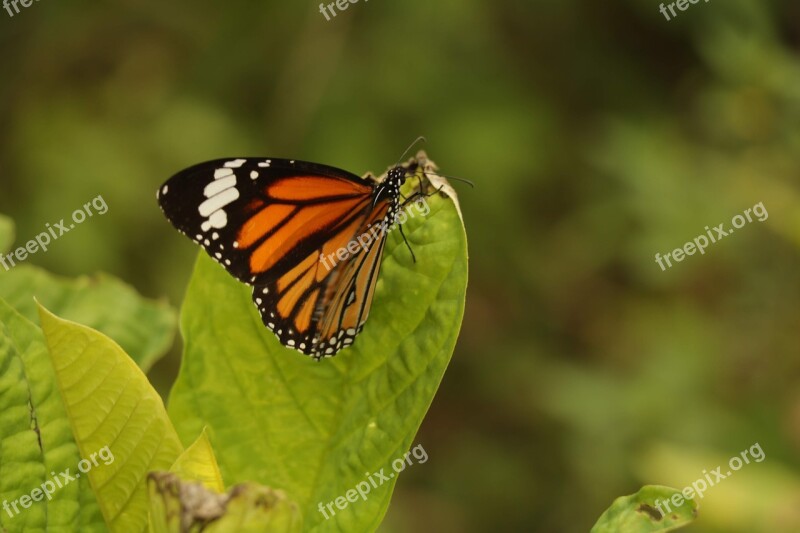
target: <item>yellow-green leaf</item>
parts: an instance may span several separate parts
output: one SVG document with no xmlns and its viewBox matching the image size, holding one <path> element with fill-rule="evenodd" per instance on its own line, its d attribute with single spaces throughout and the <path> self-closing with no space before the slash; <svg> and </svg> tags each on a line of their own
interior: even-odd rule
<svg viewBox="0 0 800 533">
<path fill-rule="evenodd" d="M 197 440 L 182 453 L 170 470 L 184 480 L 201 482 L 207 488 L 219 493 L 224 491 L 224 485 L 214 453 L 208 435 L 208 431 L 205 427 Z"/>
<path fill-rule="evenodd" d="M 39 311 L 41 322 L 70 424 L 81 455 L 91 466 L 72 473 L 88 475 L 107 525 L 112 532 L 133 533 L 147 529 L 148 500 L 145 479 L 150 471 L 168 469 L 182 452 L 182 447 L 167 415 L 162 401 L 143 373 L 115 342 L 90 328 L 61 319 L 40 306 Z"/>
</svg>

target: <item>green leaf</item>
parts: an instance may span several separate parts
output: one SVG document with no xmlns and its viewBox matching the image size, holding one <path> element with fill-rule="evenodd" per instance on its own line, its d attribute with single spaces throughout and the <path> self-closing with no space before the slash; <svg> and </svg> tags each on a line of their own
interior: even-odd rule
<svg viewBox="0 0 800 533">
<path fill-rule="evenodd" d="M 35 423 L 29 402 L 30 393 L 21 358 L 13 344 L 7 328 L 3 325 L 0 329 L 0 426 L 3 430 L 0 452 L 0 495 L 5 500 L 17 500 L 23 496 L 28 497 L 29 492 L 44 481 L 45 472 L 41 465 L 41 450 L 38 443 Z M 21 503 L 17 508 L 17 501 L 13 501 L 13 507 L 5 508 L 0 515 L 0 523 L 12 531 L 20 531 L 28 527 L 42 527 L 46 521 L 44 507 L 27 501 L 24 510 Z"/>
<path fill-rule="evenodd" d="M 218 494 L 207 489 L 200 483 L 184 483 L 176 474 L 159 472 L 149 475 L 151 532 L 156 533 L 181 533 L 191 531 L 201 531 L 206 533 L 299 533 L 302 529 L 302 517 L 296 505 L 287 499 L 283 493 L 252 483 L 237 485 L 226 494 Z"/>
<path fill-rule="evenodd" d="M 365 473 L 390 472 L 391 462 L 406 453 L 432 401 L 454 349 L 463 314 L 467 277 L 466 235 L 453 200 L 437 195 L 428 198 L 429 216 L 420 210 L 402 226 L 418 260 L 414 263 L 398 231 L 389 234 L 370 317 L 354 345 L 340 352 L 335 358 L 318 362 L 280 345 L 273 334 L 264 327 L 251 299 L 250 288 L 236 281 L 204 254 L 200 254 L 182 310 L 181 327 L 186 347 L 181 369 L 169 402 L 170 415 L 185 443 L 209 425 L 223 476 L 229 484 L 249 480 L 284 490 L 301 507 L 308 531 L 372 531 L 380 524 L 388 505 L 397 476 L 371 489 L 371 493 L 326 520 L 318 506 L 338 499 L 366 479 Z"/>
<path fill-rule="evenodd" d="M 1 398 L 9 396 L 0 391 L 0 424 L 4 437 L 0 449 L 11 453 L 0 452 L 0 498 L 12 502 L 48 481 L 49 498 L 35 504 L 31 508 L 11 517 L 5 512 L 0 511 L 0 524 L 10 532 L 21 531 L 23 527 L 41 528 L 53 533 L 80 531 L 107 531 L 97 502 L 86 476 L 50 492 L 54 478 L 61 479 L 59 473 L 68 469 L 75 470 L 81 458 L 74 440 L 58 390 L 53 369 L 41 330 L 19 314 L 5 302 L 0 299 L 0 321 L 8 334 L 14 354 L 8 367 L 0 362 L 0 381 L 13 380 L 14 385 L 8 390 L 25 391 L 25 396 L 15 396 L 16 403 L 6 403 Z M 16 415 L 23 416 L 26 432 L 20 435 L 14 431 Z M 35 480 L 24 473 L 36 472 Z"/>
<path fill-rule="evenodd" d="M 15 227 L 13 221 L 8 217 L 0 214 L 0 253 L 8 252 L 11 248 L 13 244 L 15 236 Z"/>
<path fill-rule="evenodd" d="M 115 342 L 90 328 L 61 319 L 40 306 L 40 317 L 61 394 L 72 430 L 83 460 L 77 466 L 81 473 L 87 473 L 107 525 L 112 532 L 133 533 L 147 529 L 148 498 L 145 480 L 148 472 L 168 469 L 183 451 L 177 435 L 168 418 L 161 399 L 144 374 Z"/>
<path fill-rule="evenodd" d="M 647 533 L 675 530 L 685 526 L 694 521 L 697 515 L 698 504 L 693 500 L 684 499 L 680 491 L 665 486 L 647 485 L 635 494 L 617 498 L 612 504 L 601 516 L 590 533 Z M 680 505 L 676 505 L 675 501 L 670 501 L 673 496 L 684 502 Z"/>
<path fill-rule="evenodd" d="M 184 480 L 200 482 L 207 488 L 219 493 L 223 492 L 225 488 L 211 444 L 208 437 L 207 428 L 204 428 L 197 440 L 182 453 L 170 470 Z"/>
<path fill-rule="evenodd" d="M 146 372 L 155 361 L 167 351 L 172 344 L 177 320 L 175 313 L 166 303 L 149 301 L 141 297 L 129 286 L 110 276 L 102 274 L 92 277 L 80 277 L 74 280 L 58 277 L 36 267 L 22 264 L 18 265 L 7 272 L 0 271 L 0 296 L 30 321 L 37 322 L 38 318 L 34 297 L 54 313 L 97 330 L 114 339 L 137 363 Z"/>
</svg>

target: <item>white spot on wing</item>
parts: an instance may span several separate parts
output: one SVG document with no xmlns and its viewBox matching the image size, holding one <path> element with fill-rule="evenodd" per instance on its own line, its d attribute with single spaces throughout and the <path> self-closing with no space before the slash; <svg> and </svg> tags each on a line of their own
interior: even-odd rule
<svg viewBox="0 0 800 533">
<path fill-rule="evenodd" d="M 229 188 L 234 187 L 236 183 L 236 175 L 231 175 L 226 177 L 212 181 L 204 188 L 204 195 L 208 198 L 210 198 Z"/>
<path fill-rule="evenodd" d="M 217 210 L 210 216 L 208 221 L 209 229 L 212 227 L 219 229 L 224 228 L 227 223 L 227 214 L 222 210 Z M 209 230 L 204 228 L 204 232 Z M 203 225 L 207 224 L 204 221 Z"/>
<path fill-rule="evenodd" d="M 242 166 L 246 161 L 245 159 L 238 159 L 224 163 L 224 167 L 231 168 L 238 168 Z"/>
<path fill-rule="evenodd" d="M 239 191 L 235 188 L 229 188 L 208 199 L 201 203 L 198 209 L 200 216 L 207 217 L 239 198 Z M 216 227 L 223 227 L 221 226 L 215 226 Z"/>
</svg>

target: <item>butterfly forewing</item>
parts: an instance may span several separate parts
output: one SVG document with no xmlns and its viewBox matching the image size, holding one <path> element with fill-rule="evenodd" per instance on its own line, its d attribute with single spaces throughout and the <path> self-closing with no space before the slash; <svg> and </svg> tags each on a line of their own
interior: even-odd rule
<svg viewBox="0 0 800 533">
<path fill-rule="evenodd" d="M 239 158 L 210 161 L 193 166 L 175 175 L 162 186 L 158 193 L 159 204 L 169 220 L 177 229 L 202 246 L 207 253 L 240 281 L 257 284 L 281 275 L 325 241 L 326 229 L 320 225 L 304 234 L 302 239 L 288 240 L 282 239 L 300 229 L 295 221 L 298 215 L 308 218 L 312 213 L 303 213 L 305 207 L 317 206 L 316 212 L 331 211 L 340 206 L 338 213 L 342 218 L 350 214 L 347 201 L 361 200 L 365 205 L 372 191 L 371 183 L 339 169 L 305 162 L 277 159 L 251 159 Z M 342 200 L 327 206 L 321 206 L 331 198 Z"/>
</svg>

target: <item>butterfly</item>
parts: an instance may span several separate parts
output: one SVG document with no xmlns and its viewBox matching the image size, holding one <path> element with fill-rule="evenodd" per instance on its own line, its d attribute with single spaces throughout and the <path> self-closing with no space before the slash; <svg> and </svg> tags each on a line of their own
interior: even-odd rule
<svg viewBox="0 0 800 533">
<path fill-rule="evenodd" d="M 253 287 L 252 297 L 265 326 L 275 333 L 282 344 L 319 360 L 333 355 L 352 344 L 362 329 L 370 311 L 387 234 L 401 212 L 408 203 L 429 195 L 422 190 L 425 169 L 436 168 L 421 152 L 416 158 L 391 168 L 382 181 L 368 174 L 363 178 L 334 167 L 303 161 L 272 158 L 230 158 L 204 162 L 180 171 L 163 184 L 156 194 L 160 207 L 174 227 L 197 243 L 235 278 Z M 419 176 L 419 189 L 401 202 L 401 187 L 409 176 Z"/>
</svg>

